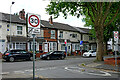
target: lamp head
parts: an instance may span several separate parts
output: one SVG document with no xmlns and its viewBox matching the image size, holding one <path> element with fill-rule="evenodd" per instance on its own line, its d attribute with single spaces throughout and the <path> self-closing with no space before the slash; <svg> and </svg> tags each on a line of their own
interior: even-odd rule
<svg viewBox="0 0 120 80">
<path fill-rule="evenodd" d="M 15 2 L 12 2 L 13 5 Z"/>
</svg>

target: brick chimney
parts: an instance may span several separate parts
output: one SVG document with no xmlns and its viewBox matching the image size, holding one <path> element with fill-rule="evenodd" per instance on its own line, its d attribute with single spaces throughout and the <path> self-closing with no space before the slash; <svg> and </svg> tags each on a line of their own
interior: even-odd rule
<svg viewBox="0 0 120 80">
<path fill-rule="evenodd" d="M 53 21 L 52 16 L 50 16 L 49 21 L 50 24 L 53 24 Z"/>
<path fill-rule="evenodd" d="M 25 20 L 25 12 L 23 8 L 22 11 L 19 12 L 19 16 L 20 18 Z"/>
</svg>

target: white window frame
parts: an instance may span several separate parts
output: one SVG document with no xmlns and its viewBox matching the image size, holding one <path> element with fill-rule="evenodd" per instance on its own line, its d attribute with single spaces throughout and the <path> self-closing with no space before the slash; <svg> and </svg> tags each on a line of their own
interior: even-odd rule
<svg viewBox="0 0 120 80">
<path fill-rule="evenodd" d="M 62 39 L 63 37 L 63 31 L 60 31 L 60 37 L 58 38 Z"/>
<path fill-rule="evenodd" d="M 80 45 L 79 44 L 75 44 L 75 50 L 80 50 Z"/>
<path fill-rule="evenodd" d="M 23 26 L 19 25 L 17 27 L 17 35 L 22 35 L 23 33 Z M 18 27 L 21 27 L 21 30 L 18 30 Z M 21 34 L 18 34 L 18 32 L 21 32 Z"/>
<path fill-rule="evenodd" d="M 55 30 L 51 30 L 51 39 L 55 39 Z"/>
<path fill-rule="evenodd" d="M 26 50 L 26 43 L 24 42 L 16 42 L 14 43 L 15 45 L 15 49 L 22 49 Z M 12 45 L 13 45 L 13 44 L 12 43 Z M 12 48 L 13 48 L 13 47 L 12 46 Z"/>
<path fill-rule="evenodd" d="M 49 51 L 56 51 L 57 49 L 57 43 L 55 42 L 50 42 L 49 45 Z M 55 45 L 54 46 L 54 44 L 55 44 Z"/>
<path fill-rule="evenodd" d="M 65 43 L 61 43 L 61 50 L 64 51 L 65 51 L 65 47 Z M 64 47 L 62 46 L 63 44 L 64 46 Z M 63 48 L 62 49 L 62 47 L 63 47 Z"/>
</svg>

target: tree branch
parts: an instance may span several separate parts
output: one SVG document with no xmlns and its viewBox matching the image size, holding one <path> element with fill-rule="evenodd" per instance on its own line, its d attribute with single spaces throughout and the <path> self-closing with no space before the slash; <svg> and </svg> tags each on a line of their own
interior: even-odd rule
<svg viewBox="0 0 120 80">
<path fill-rule="evenodd" d="M 120 9 L 120 8 L 118 8 L 115 14 L 111 20 L 107 23 L 105 23 L 107 24 L 103 26 L 105 27 L 112 23 L 113 19 L 114 20 L 118 13 Z"/>
<path fill-rule="evenodd" d="M 95 19 L 95 17 L 96 11 L 92 5 L 93 4 L 89 3 L 92 9 L 92 12 Z"/>
<path fill-rule="evenodd" d="M 90 17 L 93 23 L 95 22 L 93 19 L 91 13 L 90 15 L 89 6 L 88 9 L 88 14 Z"/>
<path fill-rule="evenodd" d="M 103 23 L 104 23 L 106 19 L 109 12 L 110 7 L 111 7 L 112 4 L 111 1 L 107 7 L 107 11 L 106 9 L 103 19 Z"/>
</svg>

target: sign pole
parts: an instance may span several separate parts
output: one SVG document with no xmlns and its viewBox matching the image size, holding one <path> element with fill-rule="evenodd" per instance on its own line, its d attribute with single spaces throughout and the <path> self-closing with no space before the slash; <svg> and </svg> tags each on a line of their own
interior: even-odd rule
<svg viewBox="0 0 120 80">
<path fill-rule="evenodd" d="M 117 52 L 115 50 L 115 64 L 117 68 Z M 117 48 L 117 44 L 115 44 L 116 49 Z"/>
<path fill-rule="evenodd" d="M 28 19 L 27 18 L 28 22 L 27 20 L 28 24 L 28 33 L 30 33 L 30 37 L 32 33 L 33 39 L 33 80 L 35 80 L 35 36 L 36 34 L 40 34 L 40 15 L 28 13 L 27 15 Z"/>
<path fill-rule="evenodd" d="M 65 46 L 66 58 L 67 56 L 67 40 L 65 38 Z"/>
<path fill-rule="evenodd" d="M 82 57 L 82 49 L 83 41 L 80 41 L 80 45 L 81 55 Z"/>
<path fill-rule="evenodd" d="M 32 34 L 33 38 L 33 80 L 35 80 L 35 34 Z"/>
<path fill-rule="evenodd" d="M 119 32 L 118 31 L 114 31 L 114 43 L 115 47 L 114 45 L 115 55 L 115 65 L 117 68 L 117 56 L 118 46 L 117 46 L 119 38 Z"/>
</svg>

